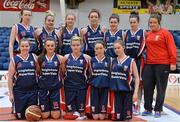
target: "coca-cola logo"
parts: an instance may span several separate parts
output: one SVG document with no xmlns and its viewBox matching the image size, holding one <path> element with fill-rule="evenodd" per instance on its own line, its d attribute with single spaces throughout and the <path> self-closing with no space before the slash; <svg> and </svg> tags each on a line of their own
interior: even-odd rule
<svg viewBox="0 0 180 122">
<path fill-rule="evenodd" d="M 9 8 L 18 9 L 26 8 L 33 9 L 35 8 L 35 1 L 37 0 L 5 0 L 3 4 L 3 7 L 7 9 Z"/>
<path fill-rule="evenodd" d="M 177 79 L 176 75 L 170 75 L 169 78 L 169 82 L 173 84 L 176 83 Z"/>
</svg>

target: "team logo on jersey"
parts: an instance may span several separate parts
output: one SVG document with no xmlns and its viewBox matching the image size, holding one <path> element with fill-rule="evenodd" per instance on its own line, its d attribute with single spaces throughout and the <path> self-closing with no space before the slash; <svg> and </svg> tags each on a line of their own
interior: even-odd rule
<svg viewBox="0 0 180 122">
<path fill-rule="evenodd" d="M 87 35 L 90 36 L 90 32 L 88 32 Z"/>
<path fill-rule="evenodd" d="M 121 37 L 117 36 L 117 40 L 121 39 Z"/>
<path fill-rule="evenodd" d="M 24 38 L 26 35 L 25 31 L 22 31 L 21 34 Z"/>
<path fill-rule="evenodd" d="M 128 110 L 127 113 L 127 114 L 126 118 L 128 118 L 126 119 L 131 118 L 131 111 Z"/>
<path fill-rule="evenodd" d="M 65 37 L 66 35 L 64 32 L 63 36 Z"/>
<path fill-rule="evenodd" d="M 20 61 L 17 65 L 17 68 L 19 68 L 23 65 L 22 64 Z"/>
<path fill-rule="evenodd" d="M 137 36 L 137 40 L 140 40 L 140 36 Z"/>
<path fill-rule="evenodd" d="M 43 68 L 45 65 L 45 61 L 43 61 L 42 64 Z"/>
<path fill-rule="evenodd" d="M 105 106 L 103 105 L 102 104 L 101 112 L 106 112 Z"/>
<path fill-rule="evenodd" d="M 46 39 L 46 34 L 43 34 L 43 39 Z"/>
<path fill-rule="evenodd" d="M 95 63 L 93 63 L 92 65 L 93 69 L 95 67 Z"/>
<path fill-rule="evenodd" d="M 54 61 L 54 62 L 54 63 L 56 67 L 58 62 L 56 61 Z"/>
<path fill-rule="evenodd" d="M 118 113 L 117 114 L 117 119 L 120 119 L 120 115 L 122 114 Z"/>
<path fill-rule="evenodd" d="M 158 41 L 159 39 L 159 35 L 156 35 L 155 37 L 155 41 Z"/>
<path fill-rule="evenodd" d="M 102 33 L 100 29 L 99 32 L 100 36 Z"/>
<path fill-rule="evenodd" d="M 109 41 L 109 37 L 106 37 L 106 41 Z"/>
<path fill-rule="evenodd" d="M 71 105 L 69 105 L 67 106 L 68 110 L 72 110 L 72 109 Z"/>
<path fill-rule="evenodd" d="M 21 113 L 17 113 L 18 118 L 21 118 Z"/>
<path fill-rule="evenodd" d="M 31 66 L 34 66 L 34 62 L 32 61 L 30 61 Z"/>
<path fill-rule="evenodd" d="M 58 109 L 59 107 L 59 106 L 58 102 L 53 102 L 53 105 L 54 109 Z"/>
<path fill-rule="evenodd" d="M 126 71 L 127 71 L 128 67 L 128 66 L 125 65 L 123 70 Z"/>
<path fill-rule="evenodd" d="M 82 59 L 79 60 L 81 65 L 82 63 L 83 65 L 83 60 Z"/>
<path fill-rule="evenodd" d="M 106 61 L 105 63 L 105 67 L 108 67 L 108 63 Z"/>
</svg>

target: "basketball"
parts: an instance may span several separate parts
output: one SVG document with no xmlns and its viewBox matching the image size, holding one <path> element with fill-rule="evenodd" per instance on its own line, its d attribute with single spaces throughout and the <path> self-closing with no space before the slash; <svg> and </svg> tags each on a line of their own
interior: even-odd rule
<svg viewBox="0 0 180 122">
<path fill-rule="evenodd" d="M 28 121 L 36 121 L 40 120 L 41 116 L 41 110 L 39 106 L 35 105 L 32 105 L 28 107 L 25 112 L 25 116 Z"/>
</svg>

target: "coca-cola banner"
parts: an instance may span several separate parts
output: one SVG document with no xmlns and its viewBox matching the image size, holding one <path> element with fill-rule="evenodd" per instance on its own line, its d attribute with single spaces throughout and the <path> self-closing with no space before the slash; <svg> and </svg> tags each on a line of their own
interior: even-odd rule
<svg viewBox="0 0 180 122">
<path fill-rule="evenodd" d="M 49 10 L 50 2 L 50 0 L 0 0 L 0 11 L 19 11 L 23 8 L 28 8 L 35 12 L 44 12 L 48 10 Z"/>
</svg>

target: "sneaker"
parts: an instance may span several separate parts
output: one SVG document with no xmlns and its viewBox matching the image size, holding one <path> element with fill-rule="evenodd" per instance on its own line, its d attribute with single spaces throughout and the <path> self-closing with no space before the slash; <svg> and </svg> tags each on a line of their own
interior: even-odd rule
<svg viewBox="0 0 180 122">
<path fill-rule="evenodd" d="M 140 111 L 138 105 L 133 104 L 133 115 L 137 116 L 140 115 Z"/>
<path fill-rule="evenodd" d="M 152 111 L 147 111 L 147 110 L 143 112 L 142 111 L 142 116 L 147 116 L 152 115 Z"/>
<path fill-rule="evenodd" d="M 79 117 L 75 119 L 77 120 L 86 120 L 87 118 L 88 117 L 84 115 L 83 116 L 79 116 Z"/>
<path fill-rule="evenodd" d="M 80 113 L 76 111 L 72 114 L 79 117 L 80 117 Z"/>
<path fill-rule="evenodd" d="M 157 111 L 155 111 L 154 116 L 156 118 L 160 118 L 161 116 L 161 112 Z"/>
</svg>

